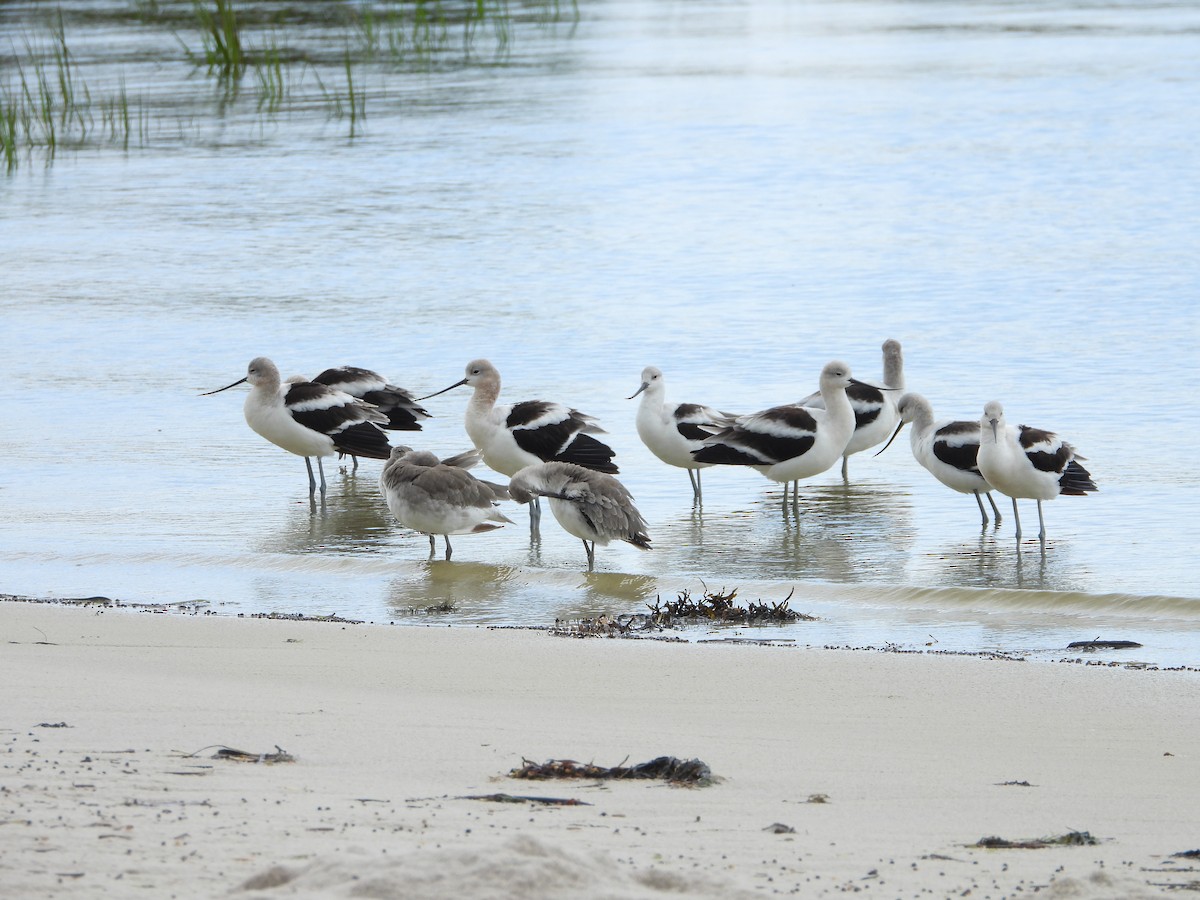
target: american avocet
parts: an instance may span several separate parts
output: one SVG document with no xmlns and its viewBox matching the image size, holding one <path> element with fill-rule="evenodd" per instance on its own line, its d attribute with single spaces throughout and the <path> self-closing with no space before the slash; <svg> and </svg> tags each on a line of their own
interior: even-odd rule
<svg viewBox="0 0 1200 900">
<path fill-rule="evenodd" d="M 380 374 L 368 369 L 350 366 L 327 369 L 316 376 L 313 381 L 339 390 L 370 404 L 387 417 L 387 423 L 381 423 L 381 427 L 388 430 L 418 431 L 422 429 L 421 419 L 431 418 L 431 414 L 418 403 L 411 392 L 392 384 Z"/>
<path fill-rule="evenodd" d="M 977 421 L 934 420 L 931 404 L 921 394 L 909 393 L 903 395 L 895 406 L 901 421 L 881 453 L 888 448 L 905 424 L 912 423 L 910 442 L 914 458 L 940 482 L 958 492 L 973 494 L 978 504 L 984 527 L 990 522 L 980 494 L 985 494 L 993 510 L 997 524 L 1001 523 L 1001 514 L 991 494 L 992 487 L 980 473 L 977 460 L 980 442 L 980 428 Z"/>
<path fill-rule="evenodd" d="M 223 388 L 203 394 L 211 395 L 248 382 L 252 387 L 244 403 L 244 416 L 251 429 L 264 438 L 289 452 L 304 457 L 308 471 L 310 496 L 315 493 L 316 485 L 309 458 L 317 456 L 321 495 L 327 493 L 321 458 L 339 452 L 372 458 L 387 459 L 390 451 L 386 435 L 378 426 L 386 418 L 372 407 L 345 393 L 317 383 L 298 380 L 281 381 L 278 368 L 268 358 L 260 357 L 250 361 L 247 376 Z"/>
<path fill-rule="evenodd" d="M 467 364 L 465 377 L 447 388 L 418 399 L 424 400 L 464 385 L 472 386 L 474 392 L 465 412 L 465 428 L 474 445 L 481 451 L 485 464 L 497 472 L 511 477 L 527 466 L 542 462 L 556 461 L 573 463 L 602 473 L 618 473 L 618 468 L 612 461 L 615 451 L 590 435 L 604 432 L 592 417 L 558 402 L 535 400 L 497 405 L 501 384 L 498 370 L 486 359 L 477 359 Z M 531 509 L 531 533 L 537 534 L 541 508 L 535 496 Z"/>
<path fill-rule="evenodd" d="M 642 371 L 640 387 L 627 400 L 642 395 L 636 419 L 638 435 L 649 450 L 662 461 L 670 465 L 686 469 L 693 488 L 694 502 L 702 501 L 702 491 L 699 470 L 712 464 L 697 461 L 692 455 L 713 432 L 733 424 L 735 417 L 705 405 L 689 403 L 673 404 L 666 401 L 663 373 L 657 367 L 649 366 Z"/>
<path fill-rule="evenodd" d="M 854 429 L 854 414 L 845 390 L 857 382 L 844 362 L 832 361 L 823 368 L 820 378 L 822 408 L 784 405 L 737 418 L 734 424 L 719 431 L 706 439 L 702 448 L 693 454 L 697 461 L 719 464 L 752 466 L 771 480 L 785 484 L 785 504 L 788 483 L 813 476 L 829 469 L 843 453 Z"/>
<path fill-rule="evenodd" d="M 1073 447 L 1053 433 L 1022 425 L 1014 429 L 1006 425 L 1002 404 L 992 400 L 985 407 L 980 423 L 980 445 L 977 462 L 981 473 L 994 488 L 1011 497 L 1018 540 L 1022 534 L 1017 505 L 1017 498 L 1036 499 L 1039 518 L 1039 538 L 1044 544 L 1046 535 L 1041 501 L 1053 499 L 1061 494 L 1081 495 L 1098 490 L 1089 473 L 1079 462 Z"/>
<path fill-rule="evenodd" d="M 646 523 L 634 504 L 632 496 L 622 483 L 610 475 L 565 462 L 549 462 L 532 465 L 520 470 L 510 481 L 509 492 L 512 499 L 519 503 L 528 503 L 540 496 L 546 496 L 555 517 L 564 530 L 583 541 L 589 572 L 594 570 L 595 544 L 607 545 L 612 539 L 625 541 L 642 550 L 650 550 L 650 539 Z"/>
<path fill-rule="evenodd" d="M 445 559 L 451 559 L 452 551 L 449 535 L 487 532 L 512 522 L 498 510 L 496 501 L 509 497 L 505 486 L 478 479 L 466 470 L 479 461 L 480 456 L 477 450 L 442 460 L 429 451 L 416 451 L 404 446 L 394 446 L 381 474 L 379 483 L 390 511 L 402 525 L 429 536 L 431 558 L 436 552 L 435 535 L 443 535 L 445 542 Z"/>
<path fill-rule="evenodd" d="M 848 480 L 848 460 L 851 455 L 874 446 L 888 439 L 899 421 L 896 409 L 899 395 L 904 388 L 903 357 L 900 343 L 892 338 L 882 344 L 883 368 L 882 386 L 860 381 L 851 385 L 846 392 L 854 411 L 855 421 L 854 431 L 843 453 L 841 475 Z M 819 391 L 801 400 L 799 406 L 820 408 L 824 405 Z"/>
</svg>

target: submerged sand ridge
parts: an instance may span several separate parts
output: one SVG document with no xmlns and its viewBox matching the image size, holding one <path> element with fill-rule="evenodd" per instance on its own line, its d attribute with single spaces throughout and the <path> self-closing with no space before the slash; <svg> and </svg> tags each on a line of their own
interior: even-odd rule
<svg viewBox="0 0 1200 900">
<path fill-rule="evenodd" d="M 246 620 L 0 603 L 2 718 L 0 722 L 0 895 L 19 897 L 568 897 L 917 896 L 1130 898 L 1159 896 L 1200 880 L 1200 863 L 1177 854 L 1200 845 L 1197 673 L 1132 671 L 956 657 L 554 638 L 535 632 Z M 526 760 L 571 759 L 604 766 L 637 764 L 666 754 L 705 761 L 719 782 L 699 789 L 647 781 L 519 780 L 508 776 Z M 987 837 L 1025 841 L 1085 831 L 1097 842 L 1007 850 L 972 846 Z M 274 763 L 214 757 L 222 747 L 295 758 Z M 497 794 L 582 801 L 576 805 L 474 799 Z"/>
</svg>

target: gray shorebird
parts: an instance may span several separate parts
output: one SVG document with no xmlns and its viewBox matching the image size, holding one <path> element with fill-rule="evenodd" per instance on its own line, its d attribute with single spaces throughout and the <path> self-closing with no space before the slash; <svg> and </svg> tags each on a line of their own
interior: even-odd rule
<svg viewBox="0 0 1200 900">
<path fill-rule="evenodd" d="M 519 503 L 528 503 L 540 496 L 548 498 L 551 511 L 563 529 L 583 542 L 590 572 L 594 570 L 596 544 L 606 545 L 613 540 L 623 540 L 642 550 L 650 550 L 650 539 L 645 521 L 635 506 L 630 492 L 614 477 L 570 463 L 550 462 L 532 465 L 522 469 L 510 481 L 509 492 L 512 499 Z"/>
<path fill-rule="evenodd" d="M 431 558 L 436 552 L 436 535 L 442 535 L 445 542 L 445 559 L 450 560 L 453 552 L 449 535 L 481 533 L 497 529 L 512 522 L 497 509 L 499 500 L 508 499 L 507 487 L 475 478 L 467 469 L 479 462 L 479 453 L 475 450 L 442 460 L 429 451 L 416 451 L 404 446 L 395 446 L 382 472 L 379 483 L 389 509 L 401 525 L 429 536 Z"/>
</svg>

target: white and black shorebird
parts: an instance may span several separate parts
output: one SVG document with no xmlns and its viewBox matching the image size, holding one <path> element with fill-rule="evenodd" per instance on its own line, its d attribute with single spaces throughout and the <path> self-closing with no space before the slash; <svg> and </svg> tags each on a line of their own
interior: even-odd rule
<svg viewBox="0 0 1200 900">
<path fill-rule="evenodd" d="M 380 427 L 387 430 L 418 431 L 422 429 L 421 419 L 431 418 L 430 412 L 421 407 L 410 392 L 391 383 L 376 371 L 354 366 L 343 366 L 327 369 L 315 376 L 312 381 L 341 391 L 372 405 L 377 411 L 386 417 L 386 422 L 379 422 Z M 358 469 L 358 457 L 352 455 L 354 471 Z"/>
<path fill-rule="evenodd" d="M 693 500 L 698 503 L 702 500 L 700 470 L 713 464 L 699 461 L 692 455 L 714 431 L 732 425 L 736 417 L 705 405 L 692 403 L 670 404 L 665 397 L 665 383 L 663 373 L 655 366 L 648 366 L 641 372 L 641 385 L 629 399 L 642 395 L 636 418 L 637 431 L 642 441 L 655 456 L 669 465 L 686 469 L 693 489 Z"/>
<path fill-rule="evenodd" d="M 1098 490 L 1089 473 L 1080 463 L 1073 447 L 1054 433 L 1022 425 L 1012 428 L 1006 424 L 1002 404 L 992 400 L 985 407 L 979 423 L 981 441 L 978 456 L 979 471 L 993 487 L 1011 498 L 1018 540 L 1022 534 L 1017 505 L 1017 498 L 1036 499 L 1040 526 L 1039 538 L 1044 545 L 1046 538 L 1042 502 L 1061 495 L 1084 495 Z"/>
<path fill-rule="evenodd" d="M 846 390 L 857 382 L 844 362 L 832 361 L 823 368 L 820 378 L 821 407 L 804 407 L 793 404 L 775 407 L 736 419 L 735 423 L 711 435 L 693 455 L 698 462 L 754 467 L 769 479 L 784 484 L 784 500 L 786 504 L 788 483 L 811 477 L 827 470 L 842 456 L 854 430 L 854 414 Z"/>
<path fill-rule="evenodd" d="M 324 370 L 311 380 L 316 383 L 323 384 L 351 395 L 370 404 L 387 417 L 387 421 L 379 426 L 387 430 L 418 431 L 422 429 L 421 420 L 431 418 L 431 414 L 417 402 L 412 393 L 391 383 L 383 376 L 373 370 L 352 366 L 343 366 Z"/>
<path fill-rule="evenodd" d="M 511 477 L 525 467 L 542 462 L 569 462 L 597 472 L 616 474 L 619 470 L 613 462 L 614 450 L 590 435 L 604 432 L 595 418 L 558 402 L 538 400 L 523 401 L 513 404 L 498 404 L 501 382 L 497 369 L 486 359 L 477 359 L 467 364 L 465 378 L 442 390 L 418 399 L 424 400 L 464 385 L 472 387 L 474 391 L 465 411 L 465 428 L 474 445 L 481 451 L 484 463 L 495 471 Z M 531 507 L 531 533 L 537 535 L 541 509 L 535 497 Z"/>
<path fill-rule="evenodd" d="M 931 403 L 920 394 L 908 393 L 901 397 L 896 406 L 900 421 L 892 437 L 879 453 L 887 449 L 905 424 L 911 423 L 910 442 L 914 458 L 940 482 L 955 491 L 972 494 L 977 501 L 984 527 L 990 522 L 981 495 L 986 495 L 994 513 L 996 523 L 1000 524 L 1002 516 L 991 494 L 992 487 L 978 470 L 978 454 L 980 443 L 980 426 L 976 420 L 935 420 Z"/>
<path fill-rule="evenodd" d="M 480 461 L 479 450 L 474 450 L 441 460 L 429 451 L 415 451 L 405 446 L 394 446 L 381 474 L 379 484 L 389 509 L 401 525 L 429 536 L 431 558 L 436 552 L 435 536 L 441 534 L 445 541 L 445 559 L 450 560 L 453 552 L 449 538 L 451 534 L 473 534 L 491 531 L 512 523 L 498 508 L 498 501 L 510 498 L 507 487 L 478 479 L 467 470 Z"/>
<path fill-rule="evenodd" d="M 846 391 L 856 418 L 854 431 L 843 453 L 841 474 L 844 480 L 848 479 L 848 459 L 852 455 L 877 445 L 889 438 L 898 422 L 897 403 L 905 385 L 901 344 L 892 338 L 882 344 L 883 378 L 879 385 L 861 381 L 852 384 Z M 800 400 L 799 405 L 807 407 L 823 407 L 820 391 Z"/>
<path fill-rule="evenodd" d="M 272 361 L 262 356 L 250 361 L 246 376 L 223 388 L 205 393 L 211 395 L 248 382 L 252 387 L 244 403 L 244 416 L 251 430 L 290 453 L 304 457 L 308 471 L 310 496 L 317 490 L 309 457 L 317 457 L 322 497 L 326 492 L 326 484 L 321 458 L 340 452 L 369 458 L 386 459 L 390 452 L 387 436 L 379 427 L 387 419 L 371 406 L 345 393 L 321 384 L 299 380 L 281 381 L 279 370 Z"/>
<path fill-rule="evenodd" d="M 646 523 L 634 504 L 633 497 L 623 484 L 610 475 L 565 462 L 548 462 L 531 465 L 518 471 L 509 484 L 510 498 L 519 503 L 529 503 L 542 496 L 547 497 L 553 514 L 563 529 L 583 542 L 587 558 L 589 572 L 594 570 L 596 544 L 606 545 L 613 540 L 623 540 L 642 550 L 651 550 Z"/>
</svg>

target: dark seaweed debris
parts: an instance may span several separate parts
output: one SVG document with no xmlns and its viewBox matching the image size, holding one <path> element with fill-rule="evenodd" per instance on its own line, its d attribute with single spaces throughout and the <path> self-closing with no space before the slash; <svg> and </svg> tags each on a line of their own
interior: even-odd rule
<svg viewBox="0 0 1200 900">
<path fill-rule="evenodd" d="M 688 626 L 701 622 L 724 624 L 756 625 L 777 624 L 798 621 L 813 621 L 816 617 L 791 610 L 789 604 L 794 591 L 781 601 L 773 603 L 758 601 L 743 606 L 736 603 L 737 588 L 727 592 L 705 590 L 701 597 L 695 598 L 685 589 L 678 593 L 676 599 L 664 601 L 658 596 L 653 604 L 646 604 L 648 612 L 611 616 L 606 615 L 593 619 L 557 622 L 551 633 L 572 636 L 598 636 L 619 637 Z"/>
<path fill-rule="evenodd" d="M 485 795 L 468 795 L 458 798 L 492 802 L 521 804 L 528 803 L 556 806 L 580 806 L 593 804 L 574 798 L 563 798 L 523 795 L 513 795 L 505 793 L 496 793 Z"/>
<path fill-rule="evenodd" d="M 1098 638 L 1093 640 L 1072 642 L 1067 645 L 1067 649 L 1072 649 L 1088 651 L 1093 651 L 1101 649 L 1125 649 L 1140 648 L 1144 645 L 1133 641 L 1125 640 L 1102 640 Z"/>
<path fill-rule="evenodd" d="M 535 780 L 558 779 L 608 780 L 653 779 L 664 780 L 673 784 L 693 786 L 706 786 L 719 780 L 711 771 L 708 765 L 697 759 L 681 760 L 675 757 L 662 756 L 647 762 L 633 766 L 604 767 L 565 759 L 552 759 L 540 764 L 524 758 L 521 767 L 510 772 L 508 777 Z"/>
<path fill-rule="evenodd" d="M 991 836 L 982 838 L 974 844 L 967 846 L 989 849 L 1040 849 L 1053 846 L 1075 846 L 1094 845 L 1099 842 L 1087 832 L 1071 831 L 1062 835 L 1037 839 L 1019 840 L 1009 840 L 995 836 Z"/>
</svg>

